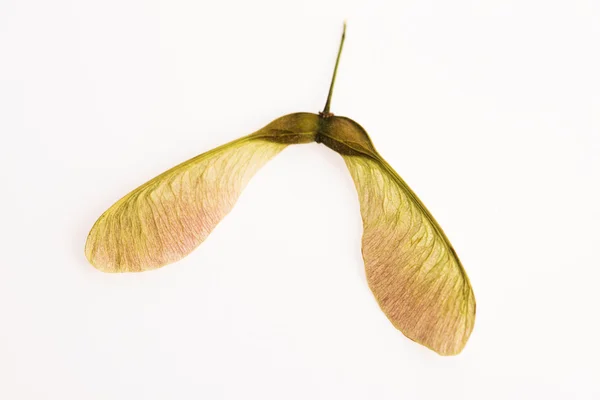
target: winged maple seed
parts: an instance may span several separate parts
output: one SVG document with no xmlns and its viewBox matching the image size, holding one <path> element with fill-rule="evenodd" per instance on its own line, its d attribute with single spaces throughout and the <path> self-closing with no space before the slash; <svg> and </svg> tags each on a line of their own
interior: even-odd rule
<svg viewBox="0 0 600 400">
<path fill-rule="evenodd" d="M 85 253 L 91 264 L 104 272 L 137 272 L 158 268 L 183 258 L 199 245 L 231 209 L 251 177 L 267 162 L 289 145 L 314 142 L 321 143 L 342 155 L 354 181 L 358 193 L 363 224 L 362 251 L 368 283 L 380 307 L 395 327 L 411 339 L 443 355 L 456 355 L 463 349 L 473 329 L 475 317 L 475 298 L 466 273 L 448 239 L 436 221 L 410 188 L 378 153 L 365 130 L 350 118 L 334 116 L 330 111 L 331 98 L 345 36 L 345 25 L 325 109 L 320 114 L 294 113 L 280 117 L 258 131 L 191 159 L 167 171 L 136 189 L 118 201 L 98 219 L 88 236 Z"/>
</svg>

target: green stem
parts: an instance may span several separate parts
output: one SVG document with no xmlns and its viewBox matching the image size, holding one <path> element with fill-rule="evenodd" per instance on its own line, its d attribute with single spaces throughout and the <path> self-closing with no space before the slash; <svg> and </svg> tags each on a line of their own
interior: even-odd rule
<svg viewBox="0 0 600 400">
<path fill-rule="evenodd" d="M 328 95 L 325 106 L 322 112 L 323 115 L 328 116 L 330 113 L 330 105 L 336 77 L 339 63 L 342 50 L 345 39 L 346 26 L 346 22 L 344 22 L 342 35 L 336 61 L 332 78 Z"/>
</svg>

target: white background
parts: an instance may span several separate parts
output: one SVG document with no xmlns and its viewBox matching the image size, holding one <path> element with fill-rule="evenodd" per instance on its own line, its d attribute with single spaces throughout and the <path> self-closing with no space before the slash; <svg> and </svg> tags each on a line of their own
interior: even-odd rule
<svg viewBox="0 0 600 400">
<path fill-rule="evenodd" d="M 0 210 L 0 399 L 599 399 L 600 242 L 600 6 L 596 0 L 544 1 L 320 1 L 83 1 L 1 0 L 0 5 Z M 173 165 L 261 127 L 282 114 L 323 109 L 343 20 L 348 19 L 348 32 L 331 111 L 353 118 L 367 129 L 380 152 L 425 202 L 450 237 L 470 276 L 477 299 L 477 321 L 469 343 L 458 357 L 442 357 L 407 339 L 387 321 L 367 287 L 360 253 L 361 223 L 354 186 L 339 155 L 318 144 L 290 147 L 264 168 L 252 181 L 233 210 L 197 250 L 179 263 L 145 274 L 107 275 L 89 266 L 83 253 L 87 233 L 98 216 L 122 195 Z"/>
</svg>

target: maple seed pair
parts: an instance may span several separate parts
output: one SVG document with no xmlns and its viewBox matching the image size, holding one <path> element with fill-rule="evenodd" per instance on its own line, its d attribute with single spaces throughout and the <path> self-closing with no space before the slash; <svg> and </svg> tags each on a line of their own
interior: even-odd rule
<svg viewBox="0 0 600 400">
<path fill-rule="evenodd" d="M 88 236 L 85 253 L 91 264 L 104 272 L 135 272 L 155 269 L 182 259 L 198 246 L 232 208 L 243 189 L 254 174 L 267 162 L 289 145 L 319 141 L 342 156 L 354 181 L 358 193 L 363 224 L 362 252 L 369 286 L 381 308 L 393 325 L 411 339 L 443 355 L 457 355 L 464 347 L 472 331 L 475 318 L 475 298 L 466 273 L 444 232 L 423 204 L 403 180 L 377 152 L 365 130 L 351 119 L 330 114 L 331 97 L 345 35 L 345 26 L 325 107 L 322 113 L 293 113 L 277 119 L 258 131 L 195 157 L 167 171 L 139 187 L 118 201 L 98 219 Z"/>
</svg>

